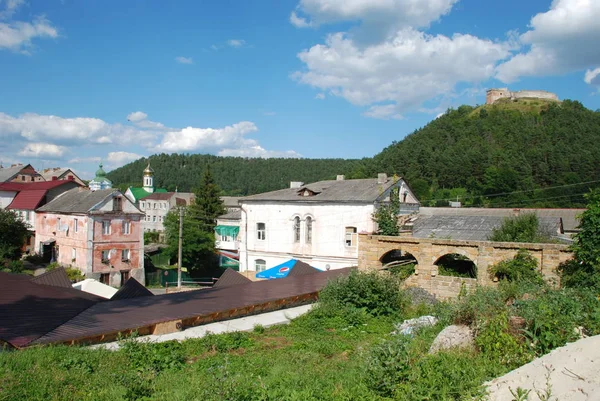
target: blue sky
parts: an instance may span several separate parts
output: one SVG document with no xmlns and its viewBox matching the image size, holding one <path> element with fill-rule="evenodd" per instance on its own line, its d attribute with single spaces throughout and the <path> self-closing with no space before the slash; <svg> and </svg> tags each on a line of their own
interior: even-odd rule
<svg viewBox="0 0 600 401">
<path fill-rule="evenodd" d="M 203 153 L 255 157 L 359 158 L 372 156 L 425 124 L 450 107 L 484 103 L 486 88 L 544 89 L 557 93 L 561 99 L 577 99 L 590 109 L 600 109 L 600 2 L 595 0 L 482 0 L 216 0 L 212 1 L 94 0 L 0 0 L 0 160 L 4 166 L 17 162 L 31 163 L 37 168 L 68 166 L 89 179 L 101 159 L 109 171 L 137 158 L 157 153 Z"/>
</svg>

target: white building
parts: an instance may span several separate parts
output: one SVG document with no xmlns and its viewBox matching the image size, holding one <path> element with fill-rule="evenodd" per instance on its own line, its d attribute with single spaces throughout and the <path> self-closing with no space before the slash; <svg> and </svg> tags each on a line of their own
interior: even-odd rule
<svg viewBox="0 0 600 401">
<path fill-rule="evenodd" d="M 91 180 L 88 185 L 90 190 L 94 191 L 108 189 L 112 188 L 112 182 L 106 177 L 106 173 L 103 169 L 102 163 L 100 163 L 99 168 L 96 172 L 95 178 Z"/>
<path fill-rule="evenodd" d="M 391 193 L 397 193 L 401 203 L 401 212 L 409 213 L 418 210 L 418 201 L 403 179 L 390 179 L 383 173 L 376 179 L 345 180 L 343 176 L 338 176 L 337 180 L 323 181 L 305 185 L 300 182 L 292 182 L 290 188 L 246 197 L 240 200 L 241 214 L 239 236 L 240 258 L 240 271 L 262 271 L 294 258 L 299 259 L 321 270 L 342 268 L 357 265 L 358 259 L 358 233 L 372 233 L 378 230 L 371 216 L 379 205 L 389 202 Z"/>
<path fill-rule="evenodd" d="M 191 204 L 193 197 L 193 193 L 165 192 L 155 192 L 139 200 L 139 208 L 145 213 L 145 217 L 142 222 L 142 225 L 144 232 L 164 232 L 164 222 L 169 211 L 176 207 L 185 207 Z"/>
</svg>

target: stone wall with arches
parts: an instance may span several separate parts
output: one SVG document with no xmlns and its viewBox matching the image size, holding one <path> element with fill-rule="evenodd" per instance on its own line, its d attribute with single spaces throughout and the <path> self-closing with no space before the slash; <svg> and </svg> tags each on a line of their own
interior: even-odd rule
<svg viewBox="0 0 600 401">
<path fill-rule="evenodd" d="M 489 273 L 489 268 L 500 261 L 513 258 L 520 249 L 527 249 L 538 261 L 540 271 L 546 280 L 558 283 L 558 278 L 556 270 L 560 263 L 572 258 L 572 254 L 566 245 L 558 244 L 543 244 L 448 240 L 442 239 L 426 239 L 407 237 L 396 237 L 359 234 L 358 267 L 362 270 L 377 270 L 382 268 L 382 258 L 391 251 L 398 250 L 412 255 L 417 263 L 414 274 L 406 280 L 406 284 L 421 287 L 442 299 L 451 298 L 457 296 L 462 288 L 471 289 L 478 285 L 488 286 L 495 284 Z M 464 256 L 473 262 L 476 267 L 476 278 L 468 278 L 445 276 L 439 275 L 439 268 L 435 263 L 442 257 L 450 254 L 456 254 Z"/>
</svg>

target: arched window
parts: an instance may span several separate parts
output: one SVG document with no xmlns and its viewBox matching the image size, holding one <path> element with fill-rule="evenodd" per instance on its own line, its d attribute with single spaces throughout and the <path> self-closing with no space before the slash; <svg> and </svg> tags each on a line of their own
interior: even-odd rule
<svg viewBox="0 0 600 401">
<path fill-rule="evenodd" d="M 312 224 L 313 222 L 311 217 L 306 217 L 306 243 L 309 244 L 312 242 Z"/>
<path fill-rule="evenodd" d="M 296 216 L 293 221 L 294 221 L 293 229 L 294 231 L 294 242 L 300 242 L 300 218 L 297 216 Z"/>
<path fill-rule="evenodd" d="M 262 259 L 256 259 L 255 262 L 255 271 L 257 272 L 261 272 L 265 270 L 266 270 L 266 261 Z"/>
</svg>

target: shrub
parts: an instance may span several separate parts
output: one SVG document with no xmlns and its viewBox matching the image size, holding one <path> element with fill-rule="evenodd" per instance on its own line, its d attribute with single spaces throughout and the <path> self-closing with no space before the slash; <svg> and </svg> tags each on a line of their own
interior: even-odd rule
<svg viewBox="0 0 600 401">
<path fill-rule="evenodd" d="M 399 335 L 374 347 L 370 352 L 365 363 L 365 368 L 367 377 L 367 381 L 369 388 L 381 395 L 388 397 L 393 395 L 398 384 L 407 380 L 409 376 L 411 367 L 411 357 L 409 351 L 410 337 Z"/>
<path fill-rule="evenodd" d="M 400 281 L 396 278 L 390 275 L 385 275 L 374 272 L 361 272 L 353 271 L 349 276 L 341 277 L 328 283 L 326 287 L 320 292 L 320 302 L 324 304 L 332 304 L 341 307 L 349 306 L 361 309 L 374 316 L 389 315 L 395 314 L 403 310 L 407 303 L 406 298 L 400 288 Z"/>
<path fill-rule="evenodd" d="M 530 361 L 533 356 L 523 341 L 519 341 L 510 331 L 508 321 L 508 315 L 505 313 L 501 313 L 482 324 L 474 343 L 485 356 L 485 357 L 510 369 L 513 369 Z"/>
<path fill-rule="evenodd" d="M 517 281 L 521 283 L 526 282 L 542 285 L 544 281 L 541 274 L 538 270 L 538 264 L 536 259 L 527 251 L 522 249 L 511 259 L 502 261 L 495 265 L 490 270 L 491 276 L 503 280 L 510 282 Z"/>
<path fill-rule="evenodd" d="M 405 280 L 413 274 L 415 273 L 415 264 L 413 263 L 409 263 L 411 264 L 393 266 L 389 267 L 388 271 L 398 279 L 403 281 L 404 280 Z"/>
<path fill-rule="evenodd" d="M 460 299 L 451 305 L 451 312 L 452 320 L 457 324 L 473 325 L 476 329 L 482 324 L 495 316 L 499 313 L 505 312 L 508 308 L 500 291 L 494 288 L 477 287 L 473 293 Z"/>
<path fill-rule="evenodd" d="M 220 352 L 228 352 L 230 351 L 248 347 L 253 344 L 248 333 L 244 332 L 232 332 L 218 335 L 212 334 L 205 336 L 202 340 L 205 344 L 208 350 Z"/>
<path fill-rule="evenodd" d="M 521 242 L 532 243 L 549 242 L 551 237 L 540 228 L 538 217 L 534 213 L 529 213 L 514 217 L 505 219 L 500 227 L 494 228 L 489 238 L 490 241 L 507 242 Z"/>
<path fill-rule="evenodd" d="M 24 265 L 22 261 L 20 260 L 5 260 L 3 264 L 3 266 L 2 270 L 9 273 L 16 273 L 16 274 L 25 272 L 24 271 Z"/>
</svg>

